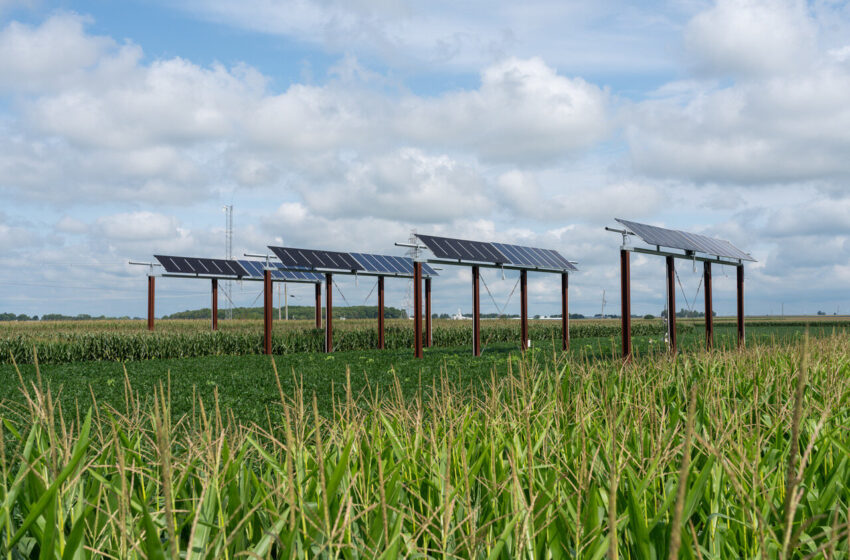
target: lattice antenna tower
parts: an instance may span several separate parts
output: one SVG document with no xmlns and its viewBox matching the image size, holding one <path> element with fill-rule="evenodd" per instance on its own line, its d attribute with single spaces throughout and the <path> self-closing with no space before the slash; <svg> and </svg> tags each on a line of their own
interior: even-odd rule
<svg viewBox="0 0 850 560">
<path fill-rule="evenodd" d="M 223 206 L 226 217 L 225 243 L 226 257 L 230 261 L 233 257 L 233 251 L 232 247 L 233 239 L 233 204 Z M 227 318 L 232 320 L 232 303 L 231 292 L 232 282 L 226 281 L 224 287 L 227 303 Z"/>
</svg>

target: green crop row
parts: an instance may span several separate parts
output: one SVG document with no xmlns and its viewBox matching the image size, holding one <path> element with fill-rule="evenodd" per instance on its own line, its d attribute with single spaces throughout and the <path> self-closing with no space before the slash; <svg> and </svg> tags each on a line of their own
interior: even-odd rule
<svg viewBox="0 0 850 560">
<path fill-rule="evenodd" d="M 19 334 L 0 339 L 0 362 L 34 363 L 36 353 L 40 363 L 55 364 L 88 361 L 121 361 L 193 357 L 213 355 L 246 355 L 263 353 L 263 339 L 259 323 L 253 322 L 255 330 L 183 332 L 133 332 L 108 331 L 89 333 L 72 331 L 55 333 L 49 338 L 43 333 Z M 324 330 L 303 327 L 278 329 L 273 333 L 273 353 L 318 352 L 324 349 Z M 376 348 L 378 335 L 376 327 L 363 322 L 334 329 L 334 350 L 362 350 Z M 470 322 L 444 322 L 432 329 L 433 346 L 453 347 L 471 344 L 472 331 Z M 482 323 L 482 344 L 517 342 L 520 336 L 519 322 Z M 409 321 L 398 321 L 385 328 L 385 344 L 388 349 L 412 348 L 414 340 L 413 330 Z M 575 338 L 603 338 L 620 336 L 619 324 L 571 324 L 570 335 Z M 558 321 L 531 323 L 530 334 L 531 340 L 560 340 L 562 330 Z M 639 322 L 632 327 L 634 336 L 663 336 L 665 329 L 664 322 Z M 681 325 L 682 332 L 688 332 L 693 326 Z"/>
</svg>

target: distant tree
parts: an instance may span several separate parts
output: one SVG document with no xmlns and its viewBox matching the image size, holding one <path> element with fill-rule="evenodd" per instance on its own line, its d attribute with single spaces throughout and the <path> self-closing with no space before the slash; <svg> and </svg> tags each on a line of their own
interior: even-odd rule
<svg viewBox="0 0 850 560">
<path fill-rule="evenodd" d="M 818 316 L 825 316 L 826 314 L 826 313 L 820 310 L 817 313 Z"/>
<path fill-rule="evenodd" d="M 655 318 L 655 316 L 651 314 L 648 314 L 644 315 L 643 319 L 648 320 L 656 319 Z"/>
</svg>

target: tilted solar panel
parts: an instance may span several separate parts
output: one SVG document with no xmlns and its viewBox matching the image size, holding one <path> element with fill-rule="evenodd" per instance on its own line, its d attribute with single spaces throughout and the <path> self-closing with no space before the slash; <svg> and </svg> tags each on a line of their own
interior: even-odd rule
<svg viewBox="0 0 850 560">
<path fill-rule="evenodd" d="M 203 258 L 157 255 L 154 256 L 168 273 L 187 274 L 228 277 L 234 276 L 239 278 L 248 274 L 237 261 L 222 259 Z"/>
<path fill-rule="evenodd" d="M 492 243 L 496 248 L 510 259 L 510 264 L 524 267 L 535 268 L 570 271 L 577 271 L 577 268 L 555 250 L 530 247 L 500 243 Z"/>
<path fill-rule="evenodd" d="M 510 259 L 496 248 L 492 243 L 417 234 L 416 235 L 437 258 L 462 261 L 485 262 L 497 264 L 510 264 Z"/>
<path fill-rule="evenodd" d="M 392 275 L 413 276 L 413 259 L 405 257 L 359 253 L 351 253 L 351 256 L 359 262 L 363 266 L 362 272 Z M 437 276 L 436 271 L 426 263 L 422 263 L 422 272 L 424 276 Z"/>
<path fill-rule="evenodd" d="M 354 271 L 358 271 L 362 269 L 361 265 L 347 253 L 330 251 L 269 246 L 269 248 L 278 258 L 285 267 L 293 267 L 309 269 L 322 269 Z"/>
<path fill-rule="evenodd" d="M 272 268 L 271 273 L 272 279 L 278 281 L 313 282 L 323 282 L 323 277 L 321 274 L 307 271 L 283 270 L 276 268 Z M 265 261 L 240 260 L 239 262 L 248 273 L 251 279 L 263 279 L 264 275 Z M 274 267 L 277 263 L 272 264 Z"/>
<path fill-rule="evenodd" d="M 698 234 L 663 228 L 616 218 L 616 220 L 642 239 L 647 244 L 703 253 L 711 255 L 755 262 L 754 258 L 727 241 Z"/>
</svg>

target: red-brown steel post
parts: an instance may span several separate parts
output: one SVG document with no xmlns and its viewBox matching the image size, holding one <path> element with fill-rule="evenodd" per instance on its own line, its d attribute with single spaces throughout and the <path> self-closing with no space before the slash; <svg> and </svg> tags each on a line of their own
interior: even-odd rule
<svg viewBox="0 0 850 560">
<path fill-rule="evenodd" d="M 214 331 L 218 330 L 218 279 L 214 278 L 211 281 L 211 314 L 212 330 Z"/>
<path fill-rule="evenodd" d="M 676 314 L 675 274 L 675 258 L 672 256 L 666 256 L 666 271 L 667 309 L 668 333 L 669 346 L 670 352 L 675 353 L 677 349 Z"/>
<path fill-rule="evenodd" d="M 521 314 L 520 312 L 521 330 L 521 346 L 523 353 L 528 347 L 529 336 L 528 331 L 528 307 L 527 274 L 527 270 L 520 270 L 520 286 L 521 290 L 520 299 Z"/>
<path fill-rule="evenodd" d="M 478 266 L 472 266 L 473 302 L 473 356 L 480 356 L 481 352 L 480 321 L 480 300 L 479 283 L 480 271 Z"/>
<path fill-rule="evenodd" d="M 263 274 L 264 308 L 264 352 L 267 356 L 272 354 L 272 324 L 273 294 L 272 289 L 271 271 L 266 269 Z"/>
<path fill-rule="evenodd" d="M 332 300 L 333 286 L 332 273 L 326 273 L 325 288 L 326 286 L 326 306 L 325 329 L 325 349 L 326 353 L 331 353 L 333 350 L 333 332 L 332 321 L 333 307 Z"/>
<path fill-rule="evenodd" d="M 322 299 L 321 282 L 315 282 L 315 329 L 322 329 Z"/>
<path fill-rule="evenodd" d="M 154 331 L 154 320 L 155 286 L 155 277 L 152 275 L 148 275 L 148 298 L 147 321 L 147 327 L 149 331 Z"/>
<path fill-rule="evenodd" d="M 432 343 L 432 328 L 431 305 L 431 277 L 426 277 L 424 281 L 425 303 L 425 331 L 424 346 L 430 348 Z"/>
<path fill-rule="evenodd" d="M 423 358 L 424 354 L 422 340 L 422 263 L 414 261 L 414 272 L 413 276 L 414 306 L 413 312 L 414 314 L 414 356 L 417 358 Z"/>
<path fill-rule="evenodd" d="M 620 257 L 621 265 L 621 319 L 622 341 L 622 355 L 625 360 L 630 360 L 632 355 L 631 338 L 631 320 L 630 297 L 630 273 L 629 250 L 621 249 Z"/>
<path fill-rule="evenodd" d="M 745 341 L 744 308 L 744 266 L 742 264 L 737 266 L 737 323 L 738 345 L 740 347 L 745 347 Z"/>
<path fill-rule="evenodd" d="M 714 341 L 713 322 L 712 288 L 711 263 L 706 261 L 704 264 L 704 281 L 705 303 L 705 325 L 706 345 L 707 349 L 712 349 Z"/>
<path fill-rule="evenodd" d="M 377 281 L 378 301 L 378 349 L 385 349 L 385 331 L 384 304 L 385 306 L 384 297 L 384 276 L 379 276 Z"/>
<path fill-rule="evenodd" d="M 569 322 L 569 308 L 568 297 L 569 275 L 567 272 L 563 272 L 561 276 L 561 291 L 562 335 L 562 351 L 568 351 L 570 347 Z"/>
</svg>

